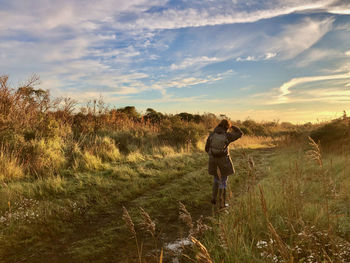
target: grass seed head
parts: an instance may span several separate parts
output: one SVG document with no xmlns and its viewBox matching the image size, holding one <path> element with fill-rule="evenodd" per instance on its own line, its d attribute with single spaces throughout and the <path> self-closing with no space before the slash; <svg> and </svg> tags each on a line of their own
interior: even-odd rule
<svg viewBox="0 0 350 263">
<path fill-rule="evenodd" d="M 321 167 L 323 167 L 322 156 L 321 152 L 320 145 L 315 142 L 311 137 L 308 137 L 309 141 L 309 146 L 312 148 L 306 152 L 307 158 L 308 156 L 310 160 L 312 160 L 316 161 L 319 165 Z"/>
<path fill-rule="evenodd" d="M 128 229 L 133 236 L 136 236 L 136 232 L 135 229 L 134 224 L 129 214 L 127 209 L 123 206 L 123 213 L 122 217 L 125 222 L 127 227 L 128 227 Z"/>
<path fill-rule="evenodd" d="M 190 232 L 192 231 L 193 227 L 193 223 L 191 215 L 187 210 L 184 204 L 180 202 L 179 203 L 179 218 L 190 228 Z"/>
<path fill-rule="evenodd" d="M 248 163 L 249 170 L 252 170 L 250 171 L 254 170 L 255 166 L 255 164 L 253 158 L 250 156 L 248 156 L 248 161 L 247 159 Z"/>
<path fill-rule="evenodd" d="M 203 216 L 201 215 L 199 219 L 196 222 L 196 226 L 193 232 L 193 235 L 199 237 L 203 235 L 206 231 L 211 229 L 212 228 L 204 223 L 203 222 Z"/>
<path fill-rule="evenodd" d="M 155 237 L 156 228 L 156 224 L 155 223 L 151 218 L 147 212 L 141 207 L 140 208 L 140 212 L 142 219 L 141 225 L 143 229 L 144 229 L 148 232 L 154 237 Z"/>
</svg>

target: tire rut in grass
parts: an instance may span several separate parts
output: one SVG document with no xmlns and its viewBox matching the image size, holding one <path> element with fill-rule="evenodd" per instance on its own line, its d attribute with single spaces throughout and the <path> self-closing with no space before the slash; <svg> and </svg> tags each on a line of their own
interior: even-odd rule
<svg viewBox="0 0 350 263">
<path fill-rule="evenodd" d="M 143 205 L 148 211 L 150 207 L 154 207 L 158 200 L 163 198 L 159 194 L 163 192 L 165 197 L 169 191 L 163 189 L 170 189 L 185 178 L 187 178 L 189 174 L 198 173 L 198 170 L 204 171 L 204 168 L 197 168 L 197 171 L 186 173 L 180 173 L 176 176 L 144 192 L 140 195 L 135 196 L 128 202 L 117 203 L 112 205 L 107 213 L 102 213 L 97 217 L 90 218 L 81 224 L 76 229 L 76 233 L 73 238 L 69 243 L 73 244 L 72 248 L 68 249 L 73 256 L 77 254 L 76 261 L 79 262 L 79 250 L 84 247 L 89 243 L 103 243 L 103 237 L 115 244 L 121 244 L 121 246 L 112 246 L 108 249 L 109 244 L 105 244 L 107 249 L 104 253 L 110 254 L 112 258 L 105 259 L 97 258 L 92 255 L 92 259 L 89 254 L 85 259 L 94 260 L 97 262 L 108 262 L 113 258 L 120 260 L 123 254 L 128 255 L 128 250 L 132 256 L 136 253 L 133 247 L 135 246 L 133 241 L 129 239 L 129 233 L 127 233 L 122 220 L 122 206 L 127 207 L 130 211 L 130 213 L 137 221 L 138 207 Z M 162 208 L 157 209 L 162 213 L 156 214 L 150 211 L 150 214 L 158 220 L 163 222 L 162 214 L 166 214 L 166 211 L 176 210 L 176 208 L 168 210 L 163 204 L 167 201 L 163 199 Z M 124 248 L 129 246 L 133 248 L 127 248 L 124 252 Z M 174 214 L 171 218 L 174 220 Z"/>
</svg>

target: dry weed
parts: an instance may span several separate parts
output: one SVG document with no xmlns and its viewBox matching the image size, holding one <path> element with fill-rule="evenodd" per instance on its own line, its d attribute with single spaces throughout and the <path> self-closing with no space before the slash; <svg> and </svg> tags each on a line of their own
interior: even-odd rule
<svg viewBox="0 0 350 263">
<path fill-rule="evenodd" d="M 140 263 L 142 262 L 141 253 L 141 251 L 139 247 L 137 236 L 134 225 L 133 221 L 130 215 L 129 214 L 127 209 L 123 206 L 123 212 L 122 219 L 124 220 L 129 231 L 133 236 L 133 237 L 135 240 L 138 254 L 139 262 Z"/>
<path fill-rule="evenodd" d="M 213 262 L 211 258 L 209 253 L 206 248 L 200 241 L 193 237 L 191 237 L 191 241 L 198 251 L 196 253 L 195 257 L 197 262 L 202 263 L 211 263 Z"/>
<path fill-rule="evenodd" d="M 193 221 L 191 215 L 187 210 L 184 204 L 180 202 L 179 203 L 179 217 L 190 229 L 190 233 L 192 233 L 194 225 L 193 226 Z"/>
<path fill-rule="evenodd" d="M 153 238 L 155 238 L 156 230 L 156 226 L 155 222 L 151 219 L 150 215 L 141 207 L 139 208 L 142 219 L 141 226 L 145 231 L 150 233 L 151 234 Z"/>
<path fill-rule="evenodd" d="M 316 161 L 322 169 L 323 165 L 323 163 L 322 158 L 320 145 L 315 142 L 311 137 L 308 137 L 309 142 L 309 146 L 312 148 L 306 152 L 307 156 L 308 157 L 312 160 Z"/>
<path fill-rule="evenodd" d="M 207 225 L 203 222 L 203 215 L 201 215 L 199 219 L 196 222 L 196 226 L 193 231 L 192 235 L 195 236 L 199 237 L 203 235 L 206 231 L 211 230 L 211 227 Z"/>
</svg>

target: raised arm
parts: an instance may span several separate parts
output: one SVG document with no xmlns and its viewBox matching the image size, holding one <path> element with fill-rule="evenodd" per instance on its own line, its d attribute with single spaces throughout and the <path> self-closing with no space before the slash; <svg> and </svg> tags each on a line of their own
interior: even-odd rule
<svg viewBox="0 0 350 263">
<path fill-rule="evenodd" d="M 242 138 L 243 133 L 240 128 L 239 128 L 236 126 L 232 125 L 231 127 L 231 131 L 229 132 L 227 132 L 227 137 L 229 141 L 229 143 L 230 143 L 240 138 L 241 136 Z"/>
</svg>

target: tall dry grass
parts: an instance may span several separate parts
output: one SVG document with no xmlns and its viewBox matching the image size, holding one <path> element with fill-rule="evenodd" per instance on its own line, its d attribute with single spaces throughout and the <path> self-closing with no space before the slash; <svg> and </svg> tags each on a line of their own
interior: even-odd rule
<svg viewBox="0 0 350 263">
<path fill-rule="evenodd" d="M 320 145 L 310 138 L 309 140 L 304 142 L 303 148 L 297 148 L 292 146 L 282 149 L 278 149 L 277 154 L 270 161 L 269 167 L 256 167 L 250 170 L 255 173 L 262 169 L 267 173 L 266 178 L 261 181 L 259 187 L 252 187 L 235 201 L 228 214 L 221 214 L 211 235 L 207 235 L 203 242 L 214 261 L 237 262 L 346 262 L 350 260 L 350 228 L 346 230 L 350 222 L 350 210 L 346 204 L 350 197 L 350 190 L 345 191 L 343 185 L 348 185 L 347 166 L 349 156 L 336 154 L 323 154 Z"/>
<path fill-rule="evenodd" d="M 129 214 L 128 210 L 123 206 L 123 213 L 122 217 L 125 222 L 128 229 L 130 233 L 135 240 L 139 262 L 142 263 L 142 248 L 140 248 L 139 242 L 137 236 L 137 232 L 136 234 L 134 223 L 130 215 Z"/>
</svg>

